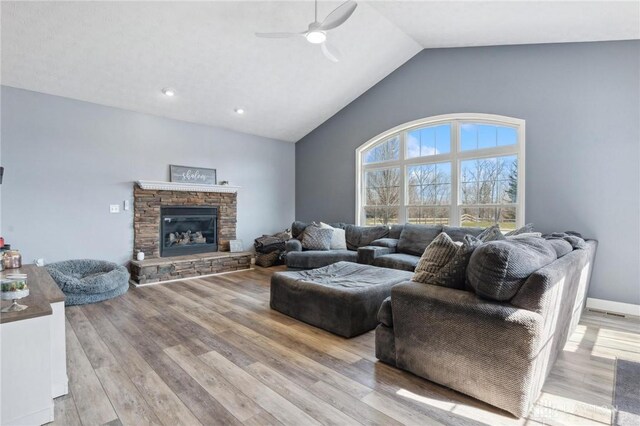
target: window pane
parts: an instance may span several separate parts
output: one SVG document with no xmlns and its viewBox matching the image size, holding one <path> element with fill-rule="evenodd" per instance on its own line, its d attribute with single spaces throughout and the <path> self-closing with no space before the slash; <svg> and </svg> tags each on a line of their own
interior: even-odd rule
<svg viewBox="0 0 640 426">
<path fill-rule="evenodd" d="M 414 130 L 407 132 L 407 158 L 412 158 L 450 153 L 451 141 L 451 124 L 432 126 Z"/>
<path fill-rule="evenodd" d="M 397 224 L 399 215 L 399 207 L 364 207 L 366 218 L 365 225 L 370 226 L 374 225 L 387 224 Z"/>
<path fill-rule="evenodd" d="M 507 156 L 467 160 L 461 162 L 460 181 L 460 196 L 461 204 L 492 204 L 515 203 L 517 199 L 517 156 Z"/>
<path fill-rule="evenodd" d="M 516 129 L 511 127 L 482 124 L 469 123 L 465 123 L 460 125 L 460 132 L 461 150 L 464 151 L 513 145 L 517 144 L 517 133 Z"/>
<path fill-rule="evenodd" d="M 371 148 L 363 153 L 363 162 L 366 164 L 395 160 L 399 160 L 399 155 L 400 143 L 399 136 L 396 136 Z"/>
<path fill-rule="evenodd" d="M 414 224 L 438 224 L 449 225 L 450 207 L 407 207 L 407 222 Z"/>
<path fill-rule="evenodd" d="M 395 206 L 399 205 L 400 195 L 400 168 L 389 168 L 379 170 L 367 171 L 365 175 L 365 201 L 367 206 Z"/>
<path fill-rule="evenodd" d="M 488 227 L 494 224 L 499 224 L 501 230 L 511 230 L 515 229 L 516 213 L 516 207 L 485 207 L 473 208 L 465 207 L 461 209 L 461 216 L 460 220 L 461 226 L 474 227 Z"/>
<path fill-rule="evenodd" d="M 449 205 L 451 202 L 451 163 L 446 163 L 439 163 L 411 166 L 407 168 L 407 174 L 408 196 L 407 205 Z"/>
</svg>

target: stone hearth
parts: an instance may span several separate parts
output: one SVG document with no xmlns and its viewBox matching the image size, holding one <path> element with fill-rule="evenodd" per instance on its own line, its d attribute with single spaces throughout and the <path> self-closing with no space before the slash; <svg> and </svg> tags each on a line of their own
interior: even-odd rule
<svg viewBox="0 0 640 426">
<path fill-rule="evenodd" d="M 134 185 L 134 237 L 133 258 L 139 250 L 145 253 L 145 261 L 132 261 L 130 265 L 131 279 L 134 284 L 144 284 L 216 274 L 250 268 L 251 254 L 246 252 L 236 253 L 229 253 L 229 241 L 236 238 L 237 202 L 237 192 L 225 189 L 218 192 L 215 186 L 199 188 L 192 186 L 186 187 L 163 182 L 160 190 L 156 187 L 144 189 L 141 181 Z M 168 206 L 209 206 L 217 208 L 217 221 L 218 251 L 214 252 L 172 257 L 160 257 L 160 245 L 161 207 Z"/>
</svg>

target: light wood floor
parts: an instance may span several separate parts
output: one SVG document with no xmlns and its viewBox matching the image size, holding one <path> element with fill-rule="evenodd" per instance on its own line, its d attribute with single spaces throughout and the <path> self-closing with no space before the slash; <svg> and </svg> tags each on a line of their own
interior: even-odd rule
<svg viewBox="0 0 640 426">
<path fill-rule="evenodd" d="M 145 424 L 188 425 L 244 424 L 249 425 L 375 424 L 380 425 L 414 424 L 419 425 L 446 424 L 466 425 L 489 424 L 606 424 L 610 423 L 615 357 L 640 361 L 640 321 L 587 312 L 548 379 L 541 397 L 528 418 L 518 420 L 485 404 L 375 361 L 373 332 L 347 340 L 294 320 L 269 309 L 269 277 L 275 269 L 257 269 L 253 271 L 133 289 L 124 296 L 98 304 L 67 308 L 67 350 L 70 394 L 55 401 L 56 425 L 141 425 Z"/>
</svg>

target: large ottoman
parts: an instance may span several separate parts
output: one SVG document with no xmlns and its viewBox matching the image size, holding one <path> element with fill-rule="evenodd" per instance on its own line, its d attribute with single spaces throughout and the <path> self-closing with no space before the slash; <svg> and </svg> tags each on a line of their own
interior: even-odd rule
<svg viewBox="0 0 640 426">
<path fill-rule="evenodd" d="M 412 272 L 377 267 L 349 262 L 338 262 L 331 265 L 312 270 L 279 272 L 273 275 L 271 281 L 271 295 L 270 302 L 271 308 L 297 319 L 339 335 L 346 337 L 352 337 L 374 329 L 378 323 L 376 316 L 383 300 L 390 296 L 392 287 L 398 283 L 410 280 L 414 276 Z"/>
</svg>

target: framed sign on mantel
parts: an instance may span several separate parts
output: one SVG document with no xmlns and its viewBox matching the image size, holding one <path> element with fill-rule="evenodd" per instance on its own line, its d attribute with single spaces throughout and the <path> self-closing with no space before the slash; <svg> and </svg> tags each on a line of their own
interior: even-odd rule
<svg viewBox="0 0 640 426">
<path fill-rule="evenodd" d="M 187 183 L 209 185 L 216 185 L 217 183 L 216 169 L 193 167 L 174 165 L 170 165 L 170 182 Z"/>
</svg>

